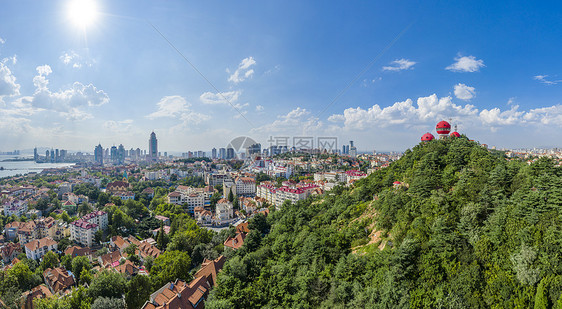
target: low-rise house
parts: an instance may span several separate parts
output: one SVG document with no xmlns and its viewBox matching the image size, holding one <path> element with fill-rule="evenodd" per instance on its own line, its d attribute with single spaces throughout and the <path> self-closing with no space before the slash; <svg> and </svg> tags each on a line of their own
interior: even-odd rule
<svg viewBox="0 0 562 309">
<path fill-rule="evenodd" d="M 22 301 L 23 303 L 22 308 L 27 309 L 33 309 L 33 300 L 36 299 L 50 298 L 53 294 L 45 284 L 42 284 L 37 286 L 31 290 L 23 293 L 22 297 Z"/>
<path fill-rule="evenodd" d="M 118 265 L 113 267 L 114 270 L 124 275 L 126 276 L 124 277 L 130 278 L 133 276 L 138 274 L 140 269 L 136 266 L 129 260 L 124 260 L 124 262 Z"/>
<path fill-rule="evenodd" d="M 196 207 L 194 210 L 194 216 L 197 222 L 204 225 L 213 223 L 212 222 L 212 212 L 208 210 L 206 210 L 202 207 Z"/>
<path fill-rule="evenodd" d="M 182 195 L 180 192 L 174 191 L 175 192 L 170 192 L 167 197 L 168 197 L 168 203 L 177 205 L 181 205 L 181 199 Z"/>
<path fill-rule="evenodd" d="M 174 282 L 169 283 L 151 295 L 149 300 L 144 305 L 141 309 L 167 309 L 178 308 L 187 309 L 204 308 L 203 303 L 208 295 L 210 287 L 205 277 L 200 277 L 188 284 L 184 281 L 178 279 Z"/>
<path fill-rule="evenodd" d="M 134 200 L 135 196 L 135 195 L 132 191 L 128 191 L 126 192 L 115 194 L 117 196 L 122 200 L 124 201 L 129 200 Z"/>
<path fill-rule="evenodd" d="M 153 198 L 155 193 L 154 189 L 150 188 L 146 188 L 140 193 L 142 194 L 146 194 L 148 198 Z"/>
<path fill-rule="evenodd" d="M 92 251 L 91 250 L 89 247 L 71 246 L 73 247 L 68 247 L 64 252 L 65 255 L 68 255 L 72 257 L 73 258 L 79 256 L 85 256 L 89 258 L 91 260 Z"/>
<path fill-rule="evenodd" d="M 168 225 L 169 227 L 170 223 L 170 219 L 167 217 L 159 215 L 156 215 L 154 218 L 158 220 L 163 222 L 164 225 Z"/>
<path fill-rule="evenodd" d="M 216 279 L 219 272 L 223 267 L 226 260 L 225 256 L 221 256 L 214 260 L 204 259 L 200 269 L 194 275 L 195 278 L 206 277 L 209 284 L 209 286 L 213 287 L 217 285 L 217 281 Z"/>
<path fill-rule="evenodd" d="M 25 250 L 27 258 L 35 260 L 39 259 L 43 256 L 49 251 L 57 251 L 58 243 L 49 237 L 45 237 L 38 240 L 35 239 L 25 244 Z"/>
<path fill-rule="evenodd" d="M 63 266 L 52 269 L 48 267 L 43 273 L 44 280 L 52 294 L 58 294 L 56 293 L 64 294 L 68 290 L 70 290 L 75 284 L 75 279 L 73 275 L 64 268 Z"/>
<path fill-rule="evenodd" d="M 215 218 L 216 219 L 218 224 L 222 224 L 227 222 L 234 217 L 233 204 L 229 201 L 228 200 L 223 198 L 218 201 L 216 205 L 216 209 Z"/>
<path fill-rule="evenodd" d="M 120 251 L 117 250 L 103 255 L 99 257 L 98 258 L 99 263 L 104 267 L 114 267 L 119 265 L 121 259 L 124 259 Z"/>
<path fill-rule="evenodd" d="M 22 248 L 20 244 L 18 244 L 9 242 L 5 244 L 0 248 L 0 251 L 4 264 L 8 264 L 20 254 L 22 253 Z"/>
<path fill-rule="evenodd" d="M 132 186 L 126 181 L 116 181 L 114 182 L 108 183 L 106 187 L 106 192 L 112 195 L 118 195 L 124 193 L 126 193 L 132 189 Z"/>
<path fill-rule="evenodd" d="M 244 239 L 246 238 L 246 233 L 237 233 L 235 237 L 230 237 L 230 235 L 224 243 L 224 246 L 236 250 L 242 247 L 244 243 Z"/>
</svg>

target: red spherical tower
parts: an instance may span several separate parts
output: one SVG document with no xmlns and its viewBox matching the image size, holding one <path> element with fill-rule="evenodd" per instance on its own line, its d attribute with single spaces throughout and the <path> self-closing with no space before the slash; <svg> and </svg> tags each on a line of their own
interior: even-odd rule
<svg viewBox="0 0 562 309">
<path fill-rule="evenodd" d="M 437 133 L 438 134 L 440 139 L 444 139 L 447 138 L 449 133 L 451 129 L 451 125 L 446 121 L 441 121 L 436 125 L 436 129 Z"/>
<path fill-rule="evenodd" d="M 425 133 L 421 138 L 421 141 L 424 142 L 428 142 L 434 139 L 434 136 L 430 133 L 429 132 Z"/>
<path fill-rule="evenodd" d="M 461 137 L 460 133 L 459 133 L 455 131 L 456 132 L 452 132 L 450 135 L 451 137 L 455 137 L 457 138 Z"/>
</svg>

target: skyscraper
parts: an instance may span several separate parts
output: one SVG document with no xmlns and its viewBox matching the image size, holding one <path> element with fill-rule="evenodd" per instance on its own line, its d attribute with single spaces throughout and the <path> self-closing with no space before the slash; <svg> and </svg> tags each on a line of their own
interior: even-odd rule
<svg viewBox="0 0 562 309">
<path fill-rule="evenodd" d="M 151 161 L 157 161 L 158 157 L 158 142 L 156 136 L 154 132 L 152 132 L 150 136 L 149 143 L 149 149 L 148 160 Z"/>
<path fill-rule="evenodd" d="M 110 157 L 112 164 L 117 164 L 118 155 L 117 154 L 117 148 L 116 146 L 112 146 L 110 150 Z"/>
<path fill-rule="evenodd" d="M 117 151 L 117 160 L 119 164 L 124 164 L 125 158 L 125 149 L 123 145 L 121 144 L 120 144 Z"/>
<path fill-rule="evenodd" d="M 217 150 L 218 149 L 214 148 L 212 150 L 212 157 L 210 158 L 215 159 L 217 158 Z"/>
<path fill-rule="evenodd" d="M 103 165 L 103 148 L 100 143 L 98 146 L 96 146 L 94 152 L 95 162 L 101 165 Z"/>
</svg>

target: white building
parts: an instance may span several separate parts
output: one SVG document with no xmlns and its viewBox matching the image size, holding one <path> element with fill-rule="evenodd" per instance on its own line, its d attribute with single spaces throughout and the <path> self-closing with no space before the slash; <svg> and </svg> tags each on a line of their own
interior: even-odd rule
<svg viewBox="0 0 562 309">
<path fill-rule="evenodd" d="M 255 179 L 250 177 L 237 177 L 235 180 L 236 190 L 237 191 L 235 191 L 237 195 L 245 196 L 254 195 L 256 194 L 256 186 Z"/>
<path fill-rule="evenodd" d="M 53 251 L 57 250 L 58 243 L 49 237 L 46 237 L 39 240 L 35 239 L 25 244 L 25 251 L 27 258 L 35 260 L 39 259 L 43 256 L 49 251 Z"/>
<path fill-rule="evenodd" d="M 91 247 L 94 242 L 95 235 L 96 231 L 100 229 L 99 225 L 85 221 L 81 219 L 70 223 L 71 236 L 71 240 L 75 241 L 86 246 Z"/>
<path fill-rule="evenodd" d="M 108 225 L 108 215 L 106 212 L 102 211 L 96 211 L 85 215 L 80 219 L 91 223 L 96 224 L 103 230 L 107 229 Z"/>
<path fill-rule="evenodd" d="M 11 215 L 21 216 L 27 212 L 28 208 L 27 202 L 17 199 L 10 199 L 8 202 L 4 203 L 3 208 L 4 206 L 4 215 L 7 216 L 13 216 Z"/>
<path fill-rule="evenodd" d="M 222 224 L 227 222 L 234 217 L 233 204 L 229 201 L 228 200 L 223 198 L 218 201 L 216 205 L 215 219 L 216 219 L 218 224 Z"/>
</svg>

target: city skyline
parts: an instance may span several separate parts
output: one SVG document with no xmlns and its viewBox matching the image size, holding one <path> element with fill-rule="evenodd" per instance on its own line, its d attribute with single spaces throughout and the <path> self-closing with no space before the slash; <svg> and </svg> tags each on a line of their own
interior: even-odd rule
<svg viewBox="0 0 562 309">
<path fill-rule="evenodd" d="M 44 2 L 8 1 L 0 14 L 0 126 L 2 151 L 56 145 L 60 148 L 93 152 L 93 145 L 128 145 L 136 148 L 146 144 L 146 133 L 154 130 L 159 137 L 159 148 L 172 152 L 219 147 L 239 136 L 248 136 L 266 146 L 269 136 L 337 136 L 341 141 L 355 140 L 358 150 L 403 151 L 418 144 L 420 131 L 431 131 L 435 121 L 449 120 L 471 139 L 502 148 L 558 147 L 562 136 L 561 78 L 562 64 L 558 63 L 559 40 L 561 29 L 556 7 L 560 4 L 530 6 L 522 1 L 507 4 L 479 1 L 466 4 L 428 2 L 420 3 L 300 3 L 185 3 L 181 1 L 154 3 L 91 1 L 97 7 L 88 24 L 68 12 L 69 1 Z"/>
</svg>

